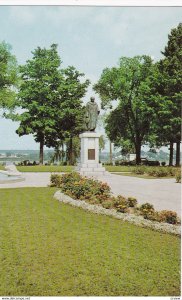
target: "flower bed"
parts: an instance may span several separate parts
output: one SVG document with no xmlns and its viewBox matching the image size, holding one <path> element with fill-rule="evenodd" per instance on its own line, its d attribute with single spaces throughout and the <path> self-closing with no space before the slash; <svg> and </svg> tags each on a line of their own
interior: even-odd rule
<svg viewBox="0 0 182 300">
<path fill-rule="evenodd" d="M 126 198 L 120 195 L 116 197 L 112 195 L 109 185 L 100 181 L 85 177 L 81 176 L 79 173 L 73 172 L 71 173 L 62 175 L 54 174 L 51 175 L 51 186 L 58 187 L 61 189 L 62 193 L 66 194 L 74 199 L 84 201 L 90 204 L 99 205 L 106 209 L 113 209 L 120 213 L 125 213 L 134 214 L 137 216 L 143 216 L 143 218 L 151 221 L 162 222 L 172 224 L 177 224 L 181 222 L 177 216 L 176 212 L 170 211 L 155 211 L 154 207 L 150 203 L 146 203 L 139 206 L 137 202 L 136 198 L 130 197 Z"/>
</svg>

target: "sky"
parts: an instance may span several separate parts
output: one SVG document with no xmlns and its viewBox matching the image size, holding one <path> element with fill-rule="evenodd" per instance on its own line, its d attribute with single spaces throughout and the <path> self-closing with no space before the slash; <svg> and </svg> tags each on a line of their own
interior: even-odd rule
<svg viewBox="0 0 182 300">
<path fill-rule="evenodd" d="M 98 81 L 104 68 L 116 66 L 120 57 L 124 56 L 131 57 L 138 55 L 149 55 L 156 61 L 163 57 L 161 53 L 167 43 L 169 34 L 172 28 L 177 27 L 182 18 L 182 7 L 107 7 L 53 6 L 4 6 L 0 5 L 0 42 L 5 41 L 12 46 L 12 52 L 16 57 L 19 64 L 25 64 L 27 60 L 32 57 L 31 51 L 39 46 L 49 48 L 52 43 L 58 44 L 58 49 L 62 62 L 62 68 L 72 65 L 85 74 L 85 77 L 91 80 L 92 85 Z M 24 150 L 31 149 L 38 150 L 40 145 L 34 142 L 33 136 L 26 136 L 20 137 L 14 132 L 18 127 L 18 123 L 7 120 L 0 117 L 0 150 L 8 149 L 12 150 L 15 149 Z M 91 85 L 83 101 L 87 102 L 91 96 L 94 95 L 98 104 L 100 103 L 99 96 L 92 91 Z"/>
</svg>

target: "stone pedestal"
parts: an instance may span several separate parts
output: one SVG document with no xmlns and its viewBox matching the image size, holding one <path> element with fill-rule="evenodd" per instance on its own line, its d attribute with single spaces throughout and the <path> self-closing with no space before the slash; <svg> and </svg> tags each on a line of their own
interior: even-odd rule
<svg viewBox="0 0 182 300">
<path fill-rule="evenodd" d="M 81 160 L 79 164 L 77 165 L 76 169 L 80 174 L 85 175 L 105 175 L 106 172 L 105 169 L 99 161 L 99 140 L 100 134 L 93 132 L 85 132 L 79 135 L 79 136 L 81 140 Z"/>
</svg>

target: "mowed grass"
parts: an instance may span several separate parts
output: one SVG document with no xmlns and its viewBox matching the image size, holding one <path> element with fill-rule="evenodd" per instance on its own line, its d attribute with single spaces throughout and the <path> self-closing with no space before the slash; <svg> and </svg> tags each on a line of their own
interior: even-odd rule
<svg viewBox="0 0 182 300">
<path fill-rule="evenodd" d="M 180 295 L 180 241 L 178 237 L 135 226 L 126 222 L 105 216 L 100 216 L 62 203 L 52 198 L 56 188 L 23 188 L 19 189 L 0 189 L 0 243 L 1 247 L 0 254 L 0 295 L 59 296 L 172 296 Z"/>
<path fill-rule="evenodd" d="M 54 166 L 39 165 L 35 166 L 16 166 L 18 171 L 23 172 L 70 172 L 74 170 L 74 166 Z"/>
<path fill-rule="evenodd" d="M 117 175 L 124 176 L 134 177 L 146 179 L 170 179 L 175 177 L 173 176 L 169 176 L 161 177 L 151 176 L 147 174 L 140 175 L 135 173 L 126 173 L 120 172 L 122 173 L 116 173 L 112 172 L 112 173 Z"/>
<path fill-rule="evenodd" d="M 17 166 L 18 171 L 23 172 L 70 172 L 74 170 L 75 166 L 49 166 L 41 165 L 43 166 L 36 165 L 38 166 Z M 130 172 L 132 169 L 132 167 L 130 166 L 105 166 L 106 170 L 110 172 Z"/>
</svg>

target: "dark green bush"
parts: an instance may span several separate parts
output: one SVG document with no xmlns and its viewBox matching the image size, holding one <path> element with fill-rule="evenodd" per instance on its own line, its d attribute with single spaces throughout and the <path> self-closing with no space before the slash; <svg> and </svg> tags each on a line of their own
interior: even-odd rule
<svg viewBox="0 0 182 300">
<path fill-rule="evenodd" d="M 51 182 L 50 186 L 53 187 L 61 187 L 62 181 L 62 176 L 57 174 L 51 174 L 50 182 Z"/>
<path fill-rule="evenodd" d="M 93 201 L 93 197 L 97 197 L 100 203 L 101 203 L 109 198 L 111 193 L 110 188 L 107 183 L 103 183 L 97 180 L 92 179 L 81 176 L 79 173 L 75 172 L 71 172 L 71 173 L 64 174 L 60 176 L 61 175 L 55 175 L 55 174 L 51 176 L 51 186 L 56 186 L 61 188 L 62 192 L 64 192 L 70 196 L 72 196 L 77 199 L 84 200 L 89 200 L 89 199 Z"/>
<path fill-rule="evenodd" d="M 162 222 L 166 222 L 170 224 L 177 224 L 178 220 L 177 215 L 177 213 L 173 211 L 163 210 L 159 212 L 158 213 L 158 221 Z"/>
<path fill-rule="evenodd" d="M 180 171 L 176 171 L 175 178 L 177 183 L 180 183 L 181 181 L 181 171 L 179 170 Z"/>
<path fill-rule="evenodd" d="M 114 203 L 114 209 L 115 207 L 117 211 L 120 212 L 124 213 L 127 212 L 128 206 L 128 202 L 126 198 L 120 195 L 119 195 L 115 198 Z"/>
<path fill-rule="evenodd" d="M 128 200 L 128 207 L 136 207 L 137 203 L 137 199 L 133 197 L 128 197 L 127 202 Z"/>
<path fill-rule="evenodd" d="M 154 213 L 155 210 L 154 209 L 153 205 L 149 203 L 145 203 L 141 205 L 139 209 L 140 210 L 140 214 L 143 215 L 144 218 L 146 219 L 150 219 Z"/>
<path fill-rule="evenodd" d="M 114 205 L 113 199 L 109 199 L 107 200 L 103 202 L 102 201 L 102 206 L 107 209 L 109 209 L 113 208 L 113 203 Z"/>
<path fill-rule="evenodd" d="M 144 166 L 135 166 L 137 167 L 132 168 L 132 172 L 136 173 L 134 174 L 143 175 L 146 171 L 146 167 Z"/>
</svg>

